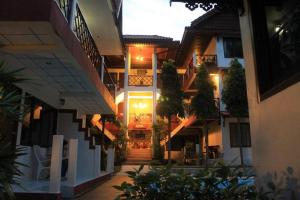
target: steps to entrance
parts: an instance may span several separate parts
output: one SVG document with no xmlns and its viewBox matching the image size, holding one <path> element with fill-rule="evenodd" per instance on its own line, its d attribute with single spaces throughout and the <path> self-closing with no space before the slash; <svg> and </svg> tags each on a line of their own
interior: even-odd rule
<svg viewBox="0 0 300 200">
<path fill-rule="evenodd" d="M 151 149 L 150 148 L 148 149 L 130 149 L 129 153 L 127 157 L 127 161 L 125 163 L 129 165 L 133 165 L 148 164 L 152 159 L 151 153 Z"/>
</svg>

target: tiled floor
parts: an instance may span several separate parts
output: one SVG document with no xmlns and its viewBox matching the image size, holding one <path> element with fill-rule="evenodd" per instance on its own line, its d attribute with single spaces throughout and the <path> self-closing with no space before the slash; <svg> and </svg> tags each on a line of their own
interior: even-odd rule
<svg viewBox="0 0 300 200">
<path fill-rule="evenodd" d="M 108 181 L 98 186 L 98 187 L 82 196 L 76 199 L 77 200 L 114 200 L 120 192 L 119 192 L 111 186 L 117 185 L 121 185 L 120 184 L 125 181 L 130 182 L 130 179 L 126 176 L 121 174 L 117 174 Z"/>
<path fill-rule="evenodd" d="M 131 179 L 127 177 L 125 172 L 127 171 L 131 171 L 134 168 L 139 168 L 139 166 L 125 166 L 127 165 L 123 166 L 122 167 L 121 171 L 111 178 L 111 179 L 100 185 L 98 187 L 82 196 L 76 199 L 77 200 L 114 200 L 120 192 L 112 187 L 112 186 L 116 185 L 120 185 L 121 183 L 125 181 L 127 182 L 131 182 Z M 148 167 L 145 167 L 143 171 L 144 172 L 148 170 Z"/>
</svg>

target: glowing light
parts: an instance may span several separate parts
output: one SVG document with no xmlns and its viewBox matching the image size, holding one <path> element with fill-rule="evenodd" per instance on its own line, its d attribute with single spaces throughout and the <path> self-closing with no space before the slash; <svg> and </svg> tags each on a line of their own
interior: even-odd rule
<svg viewBox="0 0 300 200">
<path fill-rule="evenodd" d="M 141 61 L 145 60 L 144 59 L 144 57 L 140 56 L 136 56 L 136 60 Z"/>
<path fill-rule="evenodd" d="M 124 92 L 121 92 L 120 94 L 116 96 L 116 104 L 118 104 L 123 101 L 124 101 Z"/>
<path fill-rule="evenodd" d="M 147 107 L 147 104 L 140 102 L 138 103 L 134 103 L 133 106 L 134 108 L 143 109 Z"/>
<path fill-rule="evenodd" d="M 276 26 L 275 28 L 275 32 L 278 32 L 280 30 L 280 26 Z"/>
</svg>

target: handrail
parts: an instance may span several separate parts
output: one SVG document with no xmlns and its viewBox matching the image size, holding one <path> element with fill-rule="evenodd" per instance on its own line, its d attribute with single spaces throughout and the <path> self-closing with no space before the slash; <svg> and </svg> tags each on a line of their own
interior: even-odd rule
<svg viewBox="0 0 300 200">
<path fill-rule="evenodd" d="M 113 78 L 112 77 L 108 70 L 105 61 L 104 64 L 104 78 L 103 82 L 106 86 L 113 97 L 115 100 L 116 85 Z"/>
<path fill-rule="evenodd" d="M 153 84 L 153 76 L 145 75 L 128 75 L 128 85 L 131 86 L 152 86 Z"/>
<path fill-rule="evenodd" d="M 68 19 L 70 7 L 70 0 L 58 0 L 58 4 L 63 13 L 66 19 L 67 17 Z"/>
</svg>

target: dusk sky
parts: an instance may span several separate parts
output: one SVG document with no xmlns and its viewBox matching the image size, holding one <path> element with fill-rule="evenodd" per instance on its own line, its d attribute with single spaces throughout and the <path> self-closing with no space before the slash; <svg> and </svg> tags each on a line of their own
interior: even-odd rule
<svg viewBox="0 0 300 200">
<path fill-rule="evenodd" d="M 192 21 L 197 18 L 205 12 L 201 9 L 198 9 L 191 11 L 185 7 L 184 3 L 172 3 L 172 6 L 170 8 L 169 0 L 124 0 L 123 3 L 124 8 L 123 13 L 123 34 L 138 34 L 159 35 L 173 38 L 176 40 L 181 40 L 184 29 L 184 27 L 189 26 Z"/>
</svg>

